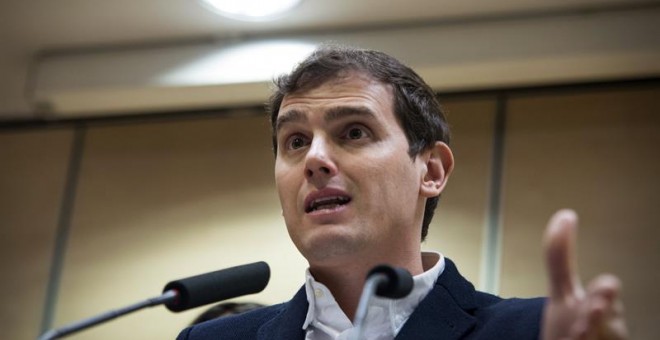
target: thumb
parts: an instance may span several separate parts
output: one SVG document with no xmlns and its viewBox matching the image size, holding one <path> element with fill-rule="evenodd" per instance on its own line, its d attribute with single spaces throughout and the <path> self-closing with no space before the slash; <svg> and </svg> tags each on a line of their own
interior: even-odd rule
<svg viewBox="0 0 660 340">
<path fill-rule="evenodd" d="M 577 294 L 582 294 L 582 290 L 577 272 L 576 245 L 577 214 L 571 210 L 565 209 L 557 212 L 553 215 L 548 224 L 545 233 L 543 242 L 547 269 L 549 278 L 550 298 L 555 300 L 558 299 L 562 300 Z"/>
</svg>

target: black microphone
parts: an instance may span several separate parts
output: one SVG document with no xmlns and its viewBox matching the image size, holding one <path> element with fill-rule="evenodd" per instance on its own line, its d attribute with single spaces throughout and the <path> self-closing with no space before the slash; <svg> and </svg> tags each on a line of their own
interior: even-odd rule
<svg viewBox="0 0 660 340">
<path fill-rule="evenodd" d="M 170 311 L 177 312 L 183 311 L 203 305 L 236 297 L 256 293 L 262 291 L 266 286 L 270 277 L 270 270 L 268 265 L 264 262 L 256 262 L 187 278 L 173 281 L 167 283 L 163 291 L 164 293 L 168 291 L 173 290 L 177 292 L 177 298 L 171 301 L 165 303 L 165 305 Z"/>
<path fill-rule="evenodd" d="M 377 278 L 379 283 L 375 293 L 379 296 L 394 299 L 399 299 L 408 295 L 412 290 L 414 283 L 411 274 L 405 269 L 398 267 L 393 267 L 385 265 L 379 265 L 371 270 L 368 274 L 367 279 L 373 278 Z"/>
<path fill-rule="evenodd" d="M 373 268 L 368 274 L 357 309 L 354 320 L 355 329 L 353 334 L 355 334 L 354 340 L 360 340 L 363 336 L 363 329 L 370 301 L 374 295 L 392 299 L 399 299 L 405 297 L 412 291 L 414 283 L 411 275 L 406 269 L 384 265 L 380 265 Z"/>
<path fill-rule="evenodd" d="M 250 264 L 238 266 L 170 282 L 166 285 L 162 295 L 142 301 L 132 305 L 108 312 L 55 329 L 49 330 L 37 339 L 42 340 L 47 340 L 59 338 L 144 308 L 164 304 L 169 310 L 178 312 L 207 304 L 262 291 L 266 286 L 270 277 L 270 268 L 264 261 Z"/>
</svg>

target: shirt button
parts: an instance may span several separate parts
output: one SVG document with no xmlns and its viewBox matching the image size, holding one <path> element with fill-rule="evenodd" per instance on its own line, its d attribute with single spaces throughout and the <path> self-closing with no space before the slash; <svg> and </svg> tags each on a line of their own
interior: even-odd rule
<svg viewBox="0 0 660 340">
<path fill-rule="evenodd" d="M 324 296 L 324 294 L 322 290 L 317 288 L 317 289 L 314 290 L 314 293 L 316 298 L 323 298 Z"/>
</svg>

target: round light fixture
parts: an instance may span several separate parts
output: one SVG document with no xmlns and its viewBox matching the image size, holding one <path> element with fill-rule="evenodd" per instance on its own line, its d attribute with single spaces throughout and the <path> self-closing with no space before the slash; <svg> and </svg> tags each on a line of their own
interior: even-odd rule
<svg viewBox="0 0 660 340">
<path fill-rule="evenodd" d="M 234 19 L 252 21 L 268 20 L 276 18 L 281 14 L 293 8 L 299 4 L 302 0 L 200 0 L 202 4 L 211 10 L 220 14 Z"/>
</svg>

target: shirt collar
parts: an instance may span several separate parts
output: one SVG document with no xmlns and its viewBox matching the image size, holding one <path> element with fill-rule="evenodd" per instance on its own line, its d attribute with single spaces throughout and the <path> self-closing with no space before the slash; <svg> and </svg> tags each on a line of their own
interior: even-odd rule
<svg viewBox="0 0 660 340">
<path fill-rule="evenodd" d="M 422 252 L 422 261 L 424 272 L 413 277 L 414 285 L 412 292 L 404 298 L 396 300 L 374 297 L 371 304 L 365 329 L 368 334 L 370 329 L 385 331 L 395 336 L 421 301 L 429 293 L 444 270 L 445 260 L 442 254 L 435 252 Z M 307 315 L 302 328 L 308 330 L 310 325 L 333 338 L 354 326 L 338 305 L 329 289 L 321 283 L 316 281 L 307 268 L 306 273 L 305 289 L 309 305 Z M 382 312 L 371 313 L 378 310 Z"/>
</svg>

